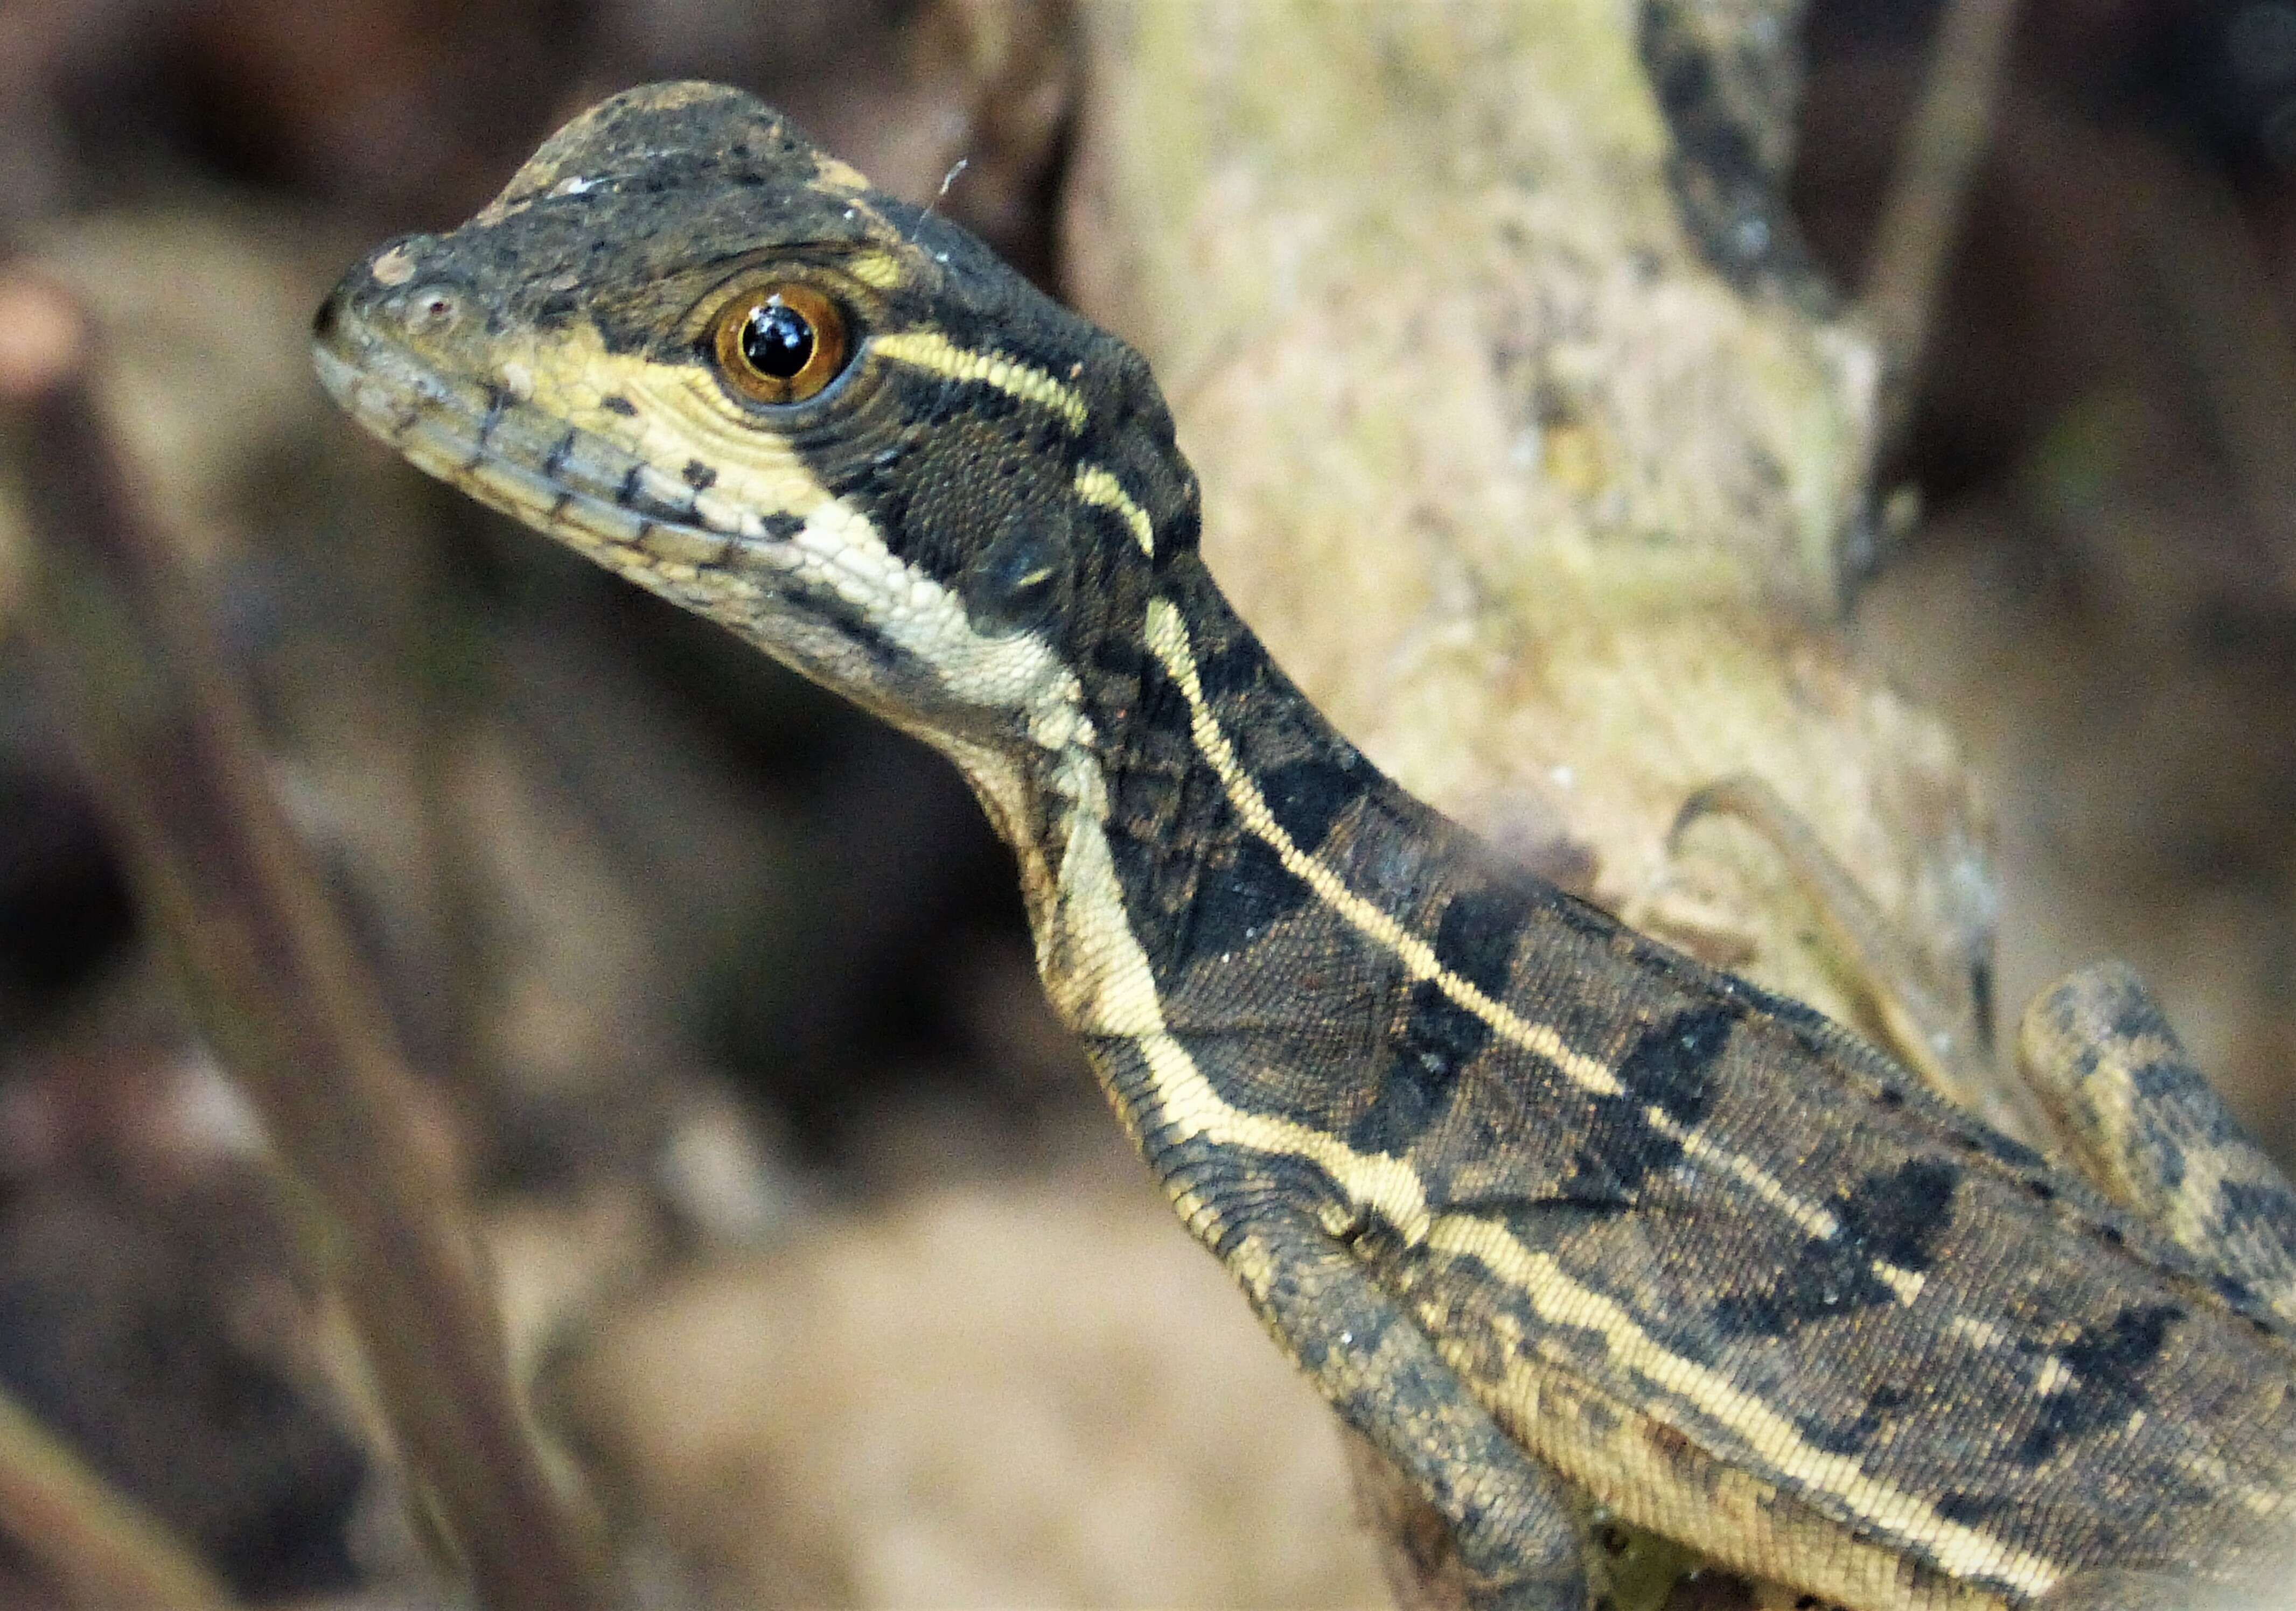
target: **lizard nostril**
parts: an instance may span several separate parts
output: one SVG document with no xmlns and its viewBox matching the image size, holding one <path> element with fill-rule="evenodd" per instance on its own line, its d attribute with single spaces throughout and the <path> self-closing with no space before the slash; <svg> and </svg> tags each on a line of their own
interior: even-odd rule
<svg viewBox="0 0 2296 1611">
<path fill-rule="evenodd" d="M 431 334 L 449 329 L 461 319 L 463 300 L 453 290 L 439 286 L 421 287 L 409 295 L 404 305 L 406 321 L 411 331 Z"/>
</svg>

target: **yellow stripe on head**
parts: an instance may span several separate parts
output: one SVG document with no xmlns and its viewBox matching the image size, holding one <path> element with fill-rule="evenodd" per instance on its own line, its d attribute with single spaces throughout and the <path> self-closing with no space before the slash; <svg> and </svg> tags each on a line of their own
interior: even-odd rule
<svg viewBox="0 0 2296 1611">
<path fill-rule="evenodd" d="M 1086 419 L 1086 403 L 1076 389 L 1037 368 L 998 355 L 957 347 L 939 331 L 928 330 L 882 333 L 871 339 L 869 350 L 881 356 L 960 382 L 983 384 L 1055 413 L 1071 433 L 1081 432 Z"/>
<path fill-rule="evenodd" d="M 1112 511 L 1123 519 L 1144 555 L 1154 557 L 1154 531 L 1148 515 L 1109 470 L 1098 465 L 1088 463 L 1079 466 L 1074 482 L 1075 494 L 1083 503 Z"/>
<path fill-rule="evenodd" d="M 874 290 L 890 292 L 902 282 L 904 272 L 899 260 L 888 252 L 873 251 L 857 254 L 844 260 L 842 266 L 855 279 Z"/>
</svg>

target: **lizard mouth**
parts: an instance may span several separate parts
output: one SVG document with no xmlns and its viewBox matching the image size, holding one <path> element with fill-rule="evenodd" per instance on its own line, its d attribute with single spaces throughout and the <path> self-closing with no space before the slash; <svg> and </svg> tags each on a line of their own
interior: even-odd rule
<svg viewBox="0 0 2296 1611">
<path fill-rule="evenodd" d="M 1017 720 L 1030 747 L 1058 750 L 1083 729 L 1074 675 L 1035 634 L 984 634 L 972 627 L 957 596 L 892 554 L 864 513 L 830 499 L 807 517 L 752 510 L 706 485 L 700 487 L 529 400 L 477 364 L 439 364 L 398 333 L 403 317 L 421 318 L 429 294 L 417 287 L 408 315 L 389 305 L 378 315 L 363 307 L 357 286 L 349 281 L 324 305 L 315 326 L 314 361 L 320 382 L 340 406 L 422 470 L 585 554 L 631 582 L 741 633 L 790 665 L 898 724 L 930 737 L 1003 742 Z"/>
<path fill-rule="evenodd" d="M 690 572 L 728 568 L 739 558 L 785 569 L 796 549 L 779 522 L 718 499 L 718 507 L 703 507 L 694 489 L 647 461 L 524 399 L 501 382 L 449 372 L 430 363 L 339 291 L 323 309 L 315 329 L 314 364 L 322 386 L 348 413 L 421 469 L 509 515 L 628 572 Z"/>
</svg>

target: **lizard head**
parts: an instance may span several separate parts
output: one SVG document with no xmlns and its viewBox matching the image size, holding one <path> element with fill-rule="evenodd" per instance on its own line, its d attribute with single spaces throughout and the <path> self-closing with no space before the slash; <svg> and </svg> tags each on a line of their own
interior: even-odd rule
<svg viewBox="0 0 2296 1611">
<path fill-rule="evenodd" d="M 957 225 L 883 195 L 751 97 L 717 86 L 676 84 L 633 90 L 594 108 L 551 138 L 483 212 L 451 233 L 399 239 L 351 271 L 329 297 L 315 325 L 319 375 L 339 402 L 419 465 L 663 595 L 728 626 L 807 674 L 950 749 L 975 773 L 1090 740 L 1079 678 L 1136 631 L 1155 571 L 1194 545 L 1198 501 L 1160 397 L 1137 354 L 1044 297 Z"/>
</svg>

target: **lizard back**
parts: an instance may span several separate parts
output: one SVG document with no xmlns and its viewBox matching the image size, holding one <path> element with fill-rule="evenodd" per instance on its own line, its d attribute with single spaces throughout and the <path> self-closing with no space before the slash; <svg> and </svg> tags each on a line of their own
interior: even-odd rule
<svg viewBox="0 0 2296 1611">
<path fill-rule="evenodd" d="M 1444 1470 L 1469 1395 L 1531 1454 L 1632 1519 L 1754 1573 L 1872 1608 L 2030 1603 L 2069 1575 L 2101 1565 L 2228 1573 L 2256 1563 L 2289 1517 L 2296 1438 L 2290 1341 L 2270 1305 L 2130 1223 L 2069 1176 L 1927 1097 L 1891 1062 L 1812 1011 L 1691 961 L 1518 871 L 1380 775 L 1275 668 L 1197 558 L 1197 492 L 1148 369 L 1132 350 L 1045 298 L 953 225 L 886 197 L 738 93 L 686 84 L 629 92 L 569 125 L 466 226 L 390 244 L 345 279 L 319 315 L 321 376 L 352 412 L 418 463 L 842 691 L 951 756 L 1016 854 L 1046 987 L 1185 1222 L 1233 1271 L 1283 1344 L 1392 1457 Z M 1412 1326 L 1449 1375 L 1370 1377 L 1395 1324 Z M 1344 1249 L 1346 1303 L 1301 1298 Z"/>
</svg>

